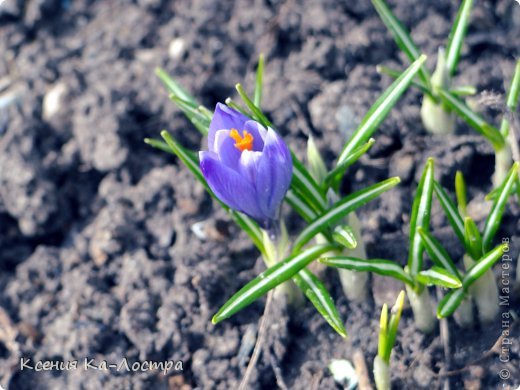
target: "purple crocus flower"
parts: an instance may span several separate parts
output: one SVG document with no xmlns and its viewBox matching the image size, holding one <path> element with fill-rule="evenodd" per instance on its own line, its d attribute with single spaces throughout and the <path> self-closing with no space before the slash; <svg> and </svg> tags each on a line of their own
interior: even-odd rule
<svg viewBox="0 0 520 390">
<path fill-rule="evenodd" d="M 218 198 L 231 208 L 244 213 L 255 219 L 262 227 L 269 228 L 272 222 L 277 219 L 281 203 L 290 185 L 292 174 L 292 161 L 290 151 L 280 136 L 271 128 L 266 129 L 257 122 L 250 119 L 225 105 L 218 103 L 209 127 L 208 142 L 208 151 L 199 152 L 201 170 L 209 186 Z"/>
</svg>

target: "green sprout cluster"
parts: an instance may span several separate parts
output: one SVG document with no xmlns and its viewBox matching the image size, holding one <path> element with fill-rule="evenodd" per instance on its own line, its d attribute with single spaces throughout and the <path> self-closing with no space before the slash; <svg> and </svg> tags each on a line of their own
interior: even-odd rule
<svg viewBox="0 0 520 390">
<path fill-rule="evenodd" d="M 288 205 L 299 214 L 306 224 L 300 233 L 290 242 L 283 228 L 280 241 L 274 243 L 268 233 L 264 231 L 250 218 L 227 207 L 212 193 L 200 170 L 196 154 L 182 146 L 168 131 L 160 132 L 163 140 L 149 139 L 144 140 L 150 145 L 174 154 L 191 170 L 195 177 L 248 235 L 260 252 L 268 269 L 247 284 L 228 300 L 213 317 L 213 323 L 217 323 L 233 315 L 278 286 L 290 280 L 302 291 L 332 328 L 345 338 L 347 333 L 331 296 L 321 280 L 306 267 L 324 254 L 342 254 L 359 246 L 359 227 L 353 215 L 355 210 L 397 185 L 401 181 L 396 176 L 344 197 L 339 194 L 340 183 L 348 167 L 355 163 L 373 144 L 372 135 L 407 88 L 427 57 L 422 56 L 407 69 L 382 95 L 374 104 L 361 122 L 353 136 L 344 146 L 335 167 L 327 171 L 321 158 L 311 143 L 309 150 L 310 170 L 293 154 L 293 179 L 285 200 Z M 157 74 L 170 92 L 170 97 L 186 115 L 203 136 L 207 135 L 212 112 L 198 103 L 185 89 L 159 68 Z M 228 98 L 225 103 L 267 127 L 273 126 L 260 108 L 261 101 L 264 60 L 260 56 L 253 99 L 248 95 L 239 83 L 235 87 L 242 100 L 241 105 Z"/>
<path fill-rule="evenodd" d="M 474 325 L 473 304 L 477 307 L 480 321 L 484 323 L 494 319 L 498 309 L 498 294 L 492 267 L 508 249 L 507 244 L 494 242 L 510 197 L 516 195 L 520 203 L 520 170 L 518 161 L 513 164 L 511 116 L 517 108 L 520 92 L 520 60 L 517 64 L 506 99 L 506 110 L 499 129 L 489 124 L 461 99 L 477 91 L 472 87 L 453 87 L 452 78 L 456 73 L 473 0 L 463 0 L 447 42 L 446 50 L 440 48 L 435 71 L 430 75 L 425 66 L 426 56 L 421 53 L 406 30 L 383 0 L 371 1 L 394 37 L 398 46 L 412 62 L 403 72 L 380 66 L 378 70 L 395 78 L 368 111 L 350 138 L 343 146 L 334 165 L 328 169 L 311 137 L 307 145 L 307 165 L 292 152 L 293 178 L 284 202 L 301 217 L 303 228 L 293 237 L 289 237 L 282 220 L 280 235 L 275 239 L 248 216 L 231 209 L 215 196 L 202 174 L 196 152 L 185 148 L 167 131 L 161 131 L 162 139 L 146 139 L 147 144 L 177 156 L 220 206 L 225 209 L 258 249 L 267 268 L 228 299 L 213 317 L 212 322 L 216 324 L 230 317 L 273 290 L 291 295 L 295 287 L 303 293 L 329 325 L 344 338 L 348 334 L 331 295 L 317 274 L 309 269 L 310 263 L 317 262 L 338 270 L 344 292 L 350 300 L 365 300 L 369 272 L 400 280 L 404 284 L 417 328 L 428 334 L 436 328 L 436 320 L 453 315 L 461 327 Z M 494 188 L 486 198 L 493 203 L 482 230 L 468 212 L 466 188 L 462 174 L 458 172 L 455 179 L 456 203 L 435 178 L 435 162 L 431 158 L 427 160 L 417 188 L 411 210 L 408 256 L 405 267 L 400 259 L 368 259 L 361 237 L 361 225 L 355 211 L 400 183 L 400 178 L 393 177 L 348 195 L 341 194 L 340 187 L 346 172 L 376 142 L 372 136 L 402 95 L 411 86 L 419 89 L 424 95 L 421 118 L 426 129 L 435 134 L 454 132 L 456 115 L 461 118 L 490 142 L 496 152 L 496 168 L 493 180 Z M 389 366 L 405 296 L 402 291 L 389 318 L 387 305 L 383 307 L 380 324 L 379 349 L 373 365 L 377 389 L 390 389 Z M 168 90 L 170 97 L 203 136 L 207 136 L 213 112 L 198 103 L 196 99 L 161 68 L 156 73 Z M 256 80 L 253 96 L 249 95 L 240 83 L 235 86 L 241 102 L 227 98 L 225 104 L 265 126 L 275 128 L 262 109 L 264 58 L 260 56 L 256 72 Z M 443 245 L 430 231 L 430 218 L 433 201 L 440 204 L 465 253 L 460 262 L 452 259 Z M 438 304 L 435 317 L 429 286 L 444 288 L 445 294 Z"/>
<path fill-rule="evenodd" d="M 496 188 L 502 182 L 512 164 L 512 157 L 511 144 L 515 143 L 514 135 L 510 133 L 510 121 L 507 114 L 515 111 L 518 104 L 520 93 L 520 60 L 516 64 L 516 68 L 506 100 L 506 112 L 498 128 L 490 124 L 469 106 L 462 98 L 476 93 L 476 88 L 472 86 L 452 86 L 452 78 L 456 73 L 464 40 L 469 23 L 473 0 L 463 0 L 453 25 L 446 44 L 446 49 L 440 47 L 435 71 L 430 75 L 427 69 L 423 66 L 412 84 L 424 94 L 421 110 L 421 117 L 425 130 L 435 134 L 446 134 L 455 132 L 455 114 L 480 134 L 491 144 L 495 152 L 495 173 L 493 177 L 493 182 Z M 415 61 L 420 55 L 420 51 L 406 28 L 392 12 L 384 0 L 372 0 L 373 5 L 384 23 L 392 34 L 397 45 L 410 61 Z M 401 72 L 384 66 L 379 66 L 377 71 L 396 78 Z"/>
</svg>

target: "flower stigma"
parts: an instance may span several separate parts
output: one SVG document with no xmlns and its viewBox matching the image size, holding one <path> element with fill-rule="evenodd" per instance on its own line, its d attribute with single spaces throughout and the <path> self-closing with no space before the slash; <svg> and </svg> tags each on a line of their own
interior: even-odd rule
<svg viewBox="0 0 520 390">
<path fill-rule="evenodd" d="M 235 129 L 231 129 L 229 136 L 236 142 L 234 146 L 241 151 L 247 150 L 251 151 L 253 147 L 253 143 L 254 139 L 253 135 L 248 132 L 244 129 L 241 136 L 238 131 Z"/>
</svg>

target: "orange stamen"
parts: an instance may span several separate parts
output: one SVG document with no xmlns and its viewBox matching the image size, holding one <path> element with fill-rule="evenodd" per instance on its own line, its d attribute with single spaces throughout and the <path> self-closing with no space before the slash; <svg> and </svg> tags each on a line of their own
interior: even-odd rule
<svg viewBox="0 0 520 390">
<path fill-rule="evenodd" d="M 241 151 L 247 150 L 251 151 L 253 147 L 253 143 L 254 139 L 253 135 L 244 130 L 243 131 L 241 136 L 238 131 L 235 129 L 231 129 L 229 136 L 236 142 L 234 146 Z"/>
</svg>

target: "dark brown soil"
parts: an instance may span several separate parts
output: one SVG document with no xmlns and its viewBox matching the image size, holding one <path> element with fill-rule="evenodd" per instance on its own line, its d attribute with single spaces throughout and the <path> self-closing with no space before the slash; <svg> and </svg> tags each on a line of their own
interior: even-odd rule
<svg viewBox="0 0 520 390">
<path fill-rule="evenodd" d="M 209 318 L 236 290 L 264 269 L 252 244 L 212 202 L 179 161 L 142 143 L 166 127 L 188 147 L 200 149 L 201 137 L 173 106 L 152 69 L 163 66 L 209 107 L 233 94 L 233 84 L 242 81 L 251 89 L 257 55 L 263 51 L 268 58 L 264 108 L 297 154 L 304 155 L 306 137 L 312 133 L 330 164 L 348 134 L 391 80 L 374 72 L 379 63 L 403 68 L 406 62 L 368 1 L 195 1 L 137 0 L 131 1 L 5 0 L 0 7 L 0 81 L 10 79 L 9 91 L 18 99 L 0 109 L 0 385 L 14 389 L 186 388 L 235 388 L 243 375 L 249 353 L 247 335 L 254 333 L 264 305 L 259 302 L 216 327 Z M 406 260 L 408 222 L 412 196 L 424 162 L 429 155 L 436 159 L 436 177 L 451 190 L 456 169 L 465 172 L 476 212 L 482 209 L 484 194 L 490 191 L 494 157 L 490 146 L 461 122 L 456 135 L 439 138 L 425 134 L 419 120 L 420 94 L 409 90 L 377 132 L 375 148 L 349 171 L 342 190 L 352 191 L 397 174 L 403 183 L 360 211 L 369 256 Z M 264 352 L 251 379 L 253 388 L 274 389 L 278 375 L 290 389 L 337 388 L 327 368 L 332 358 L 352 359 L 353 350 L 362 348 L 369 367 L 376 352 L 379 306 L 371 299 L 362 305 L 350 303 L 343 297 L 335 271 L 327 269 L 326 280 L 349 330 L 347 342 L 334 333 L 309 303 L 295 309 L 276 305 Z M 451 355 L 445 356 L 438 330 L 426 337 L 415 329 L 410 310 L 405 312 L 392 362 L 395 389 L 440 388 L 447 379 L 453 389 L 480 384 L 484 389 L 520 385 L 520 327 L 513 327 L 508 363 L 502 363 L 496 353 L 486 353 L 502 333 L 501 321 L 464 332 L 449 320 Z M 511 0 L 476 2 L 456 82 L 472 84 L 503 99 L 504 81 L 510 79 L 518 49 L 520 6 Z M 437 48 L 445 42 L 459 2 L 400 0 L 390 4 L 434 65 Z M 183 372 L 120 372 L 95 370 L 43 371 L 19 370 L 21 357 L 39 360 L 83 361 L 86 357 L 110 361 L 183 360 Z M 513 255 L 518 256 L 520 237 L 519 206 L 511 203 L 498 237 L 511 237 Z M 463 253 L 436 203 L 432 219 L 433 231 L 457 258 Z M 63 93 L 54 113 L 43 107 L 57 89 Z M 203 220 L 207 239 L 199 240 L 190 227 Z M 512 293 L 508 309 L 517 314 L 520 309 L 518 294 Z M 486 118 L 497 123 L 501 110 L 485 110 Z M 503 368 L 511 371 L 511 378 L 503 382 L 498 375 Z M 441 371 L 457 371 L 448 377 L 436 375 Z M 486 214 L 475 215 L 481 224 Z"/>
</svg>

